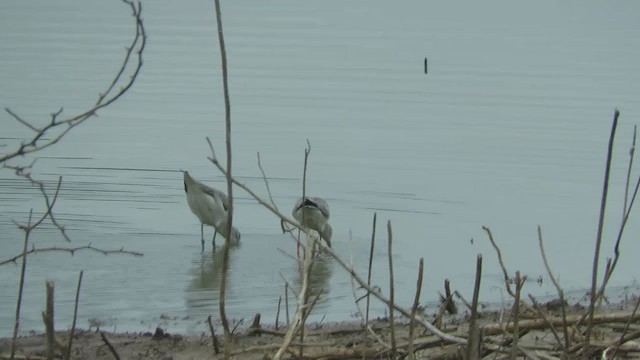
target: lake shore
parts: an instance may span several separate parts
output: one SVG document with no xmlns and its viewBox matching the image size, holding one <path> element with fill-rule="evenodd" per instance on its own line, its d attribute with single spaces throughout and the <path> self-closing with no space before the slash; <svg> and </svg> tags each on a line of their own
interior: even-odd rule
<svg viewBox="0 0 640 360">
<path fill-rule="evenodd" d="M 114 351 L 122 359 L 186 359 L 223 358 L 221 344 L 219 355 L 215 353 L 211 334 L 187 335 L 176 334 L 157 328 L 155 332 L 135 333 L 124 332 L 116 333 L 76 329 L 71 353 L 73 359 L 114 359 Z M 353 359 L 366 357 L 371 358 L 389 354 L 394 343 L 398 353 L 406 353 L 410 346 L 410 323 L 405 319 L 397 319 L 393 331 L 395 335 L 392 340 L 390 322 L 385 319 L 377 319 L 370 322 L 371 332 L 364 331 L 361 322 L 355 321 L 308 324 L 305 330 L 303 357 L 313 359 Z M 540 308 L 544 317 L 532 305 L 524 302 L 518 320 L 519 333 L 518 346 L 520 355 L 551 359 L 560 357 L 563 351 L 562 344 L 566 340 L 559 324 L 562 320 L 561 309 L 558 303 L 548 303 Z M 640 317 L 634 310 L 637 299 L 603 305 L 594 316 L 594 326 L 591 344 L 599 358 L 605 350 L 610 352 L 623 335 L 625 340 L 618 350 L 618 355 L 624 358 L 640 358 L 640 342 L 634 341 L 640 334 L 637 325 Z M 278 329 L 253 324 L 250 328 L 237 329 L 231 353 L 238 359 L 271 359 L 282 344 L 286 328 L 282 326 Z M 511 308 L 500 311 L 483 312 L 479 316 L 478 325 L 485 344 L 481 351 L 482 356 L 510 351 L 514 340 L 513 319 L 509 319 Z M 415 325 L 412 347 L 421 358 L 440 359 L 457 359 L 464 353 L 466 346 L 445 341 L 424 331 L 420 325 Z M 47 345 L 45 334 L 33 332 L 17 339 L 17 359 L 46 359 Z M 434 315 L 425 316 L 447 334 L 466 339 L 469 332 L 469 313 L 438 318 Z M 576 332 L 577 327 L 569 326 L 567 334 L 576 358 L 580 353 L 584 325 Z M 586 312 L 582 305 L 566 306 L 568 324 L 572 324 Z M 0 339 L 0 359 L 9 359 L 11 338 Z M 296 336 L 287 356 L 300 356 L 299 336 Z M 67 344 L 69 331 L 56 332 L 56 337 L 61 344 Z M 218 333 L 219 343 L 223 343 L 222 336 Z M 561 340 L 559 346 L 556 336 Z"/>
</svg>

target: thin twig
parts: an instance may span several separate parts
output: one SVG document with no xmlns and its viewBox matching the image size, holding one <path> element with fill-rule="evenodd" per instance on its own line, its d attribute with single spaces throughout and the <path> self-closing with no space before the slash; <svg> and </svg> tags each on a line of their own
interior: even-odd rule
<svg viewBox="0 0 640 360">
<path fill-rule="evenodd" d="M 375 241 L 377 214 L 375 211 L 373 217 L 372 232 L 370 246 L 369 258 L 367 278 L 367 285 L 371 286 L 372 267 Z M 370 293 L 368 292 L 366 296 L 366 307 L 365 322 L 365 326 L 368 326 L 370 306 Z"/>
<path fill-rule="evenodd" d="M 628 204 L 628 199 L 630 180 L 633 163 L 634 159 L 636 140 L 637 129 L 637 125 L 634 125 L 632 144 L 629 150 L 629 157 L 630 155 L 629 162 L 627 172 L 625 187 L 624 202 L 622 215 L 623 223 L 629 209 L 627 206 Z"/>
<path fill-rule="evenodd" d="M 223 31 L 221 9 L 219 0 L 215 0 L 215 8 L 217 23 L 217 28 L 221 59 L 225 110 L 226 158 L 226 171 L 228 204 L 227 213 L 227 243 L 230 239 L 230 234 L 232 234 L 233 210 L 233 189 L 231 180 L 232 176 L 231 127 L 231 113 L 228 80 L 227 59 Z M 227 277 L 229 266 L 229 248 L 227 245 L 224 249 L 221 285 L 220 288 L 219 309 L 224 332 L 225 345 L 224 348 L 224 358 L 229 360 L 231 352 L 231 334 L 225 308 Z"/>
<path fill-rule="evenodd" d="M 395 322 L 394 315 L 394 308 L 393 304 L 395 304 L 394 296 L 394 275 L 393 271 L 392 248 L 392 229 L 391 222 L 389 219 L 387 224 L 388 236 L 388 254 L 389 276 L 389 281 L 390 285 L 389 296 L 390 303 L 389 304 L 389 315 L 391 339 L 391 345 L 390 354 L 391 358 L 395 358 L 396 354 Z M 415 314 L 412 314 L 411 318 L 415 318 Z"/>
<path fill-rule="evenodd" d="M 285 280 L 285 306 L 286 320 L 287 328 L 290 324 L 290 317 L 288 295 L 288 288 L 289 286 L 287 282 Z"/>
<path fill-rule="evenodd" d="M 311 146 L 309 140 L 307 139 L 308 148 L 305 148 L 304 157 L 303 177 L 302 184 L 302 201 L 304 202 L 306 198 L 306 178 L 308 163 L 308 157 L 311 151 Z M 297 245 L 296 249 L 298 258 L 300 256 L 300 231 L 298 231 Z M 302 212 L 303 216 L 303 225 L 306 225 L 308 223 L 307 218 L 307 212 L 303 208 Z"/>
<path fill-rule="evenodd" d="M 418 272 L 418 277 L 416 287 L 416 291 L 413 304 L 411 311 L 411 315 L 409 329 L 409 340 L 408 351 L 410 356 L 415 359 L 416 357 L 414 353 L 414 340 L 415 320 L 415 316 L 417 312 L 419 305 L 420 298 L 422 286 L 423 277 L 424 259 L 420 257 Z"/>
<path fill-rule="evenodd" d="M 90 242 L 89 244 L 72 248 L 60 247 L 55 246 L 46 248 L 37 248 L 33 247 L 25 252 L 5 260 L 0 261 L 0 266 L 10 263 L 16 263 L 18 259 L 20 259 L 30 254 L 46 252 L 67 252 L 73 256 L 76 251 L 87 250 L 95 251 L 104 255 L 117 254 L 126 254 L 136 256 L 143 256 L 143 253 L 132 251 L 124 250 L 124 247 L 117 250 L 106 250 L 94 247 Z"/>
<path fill-rule="evenodd" d="M 598 291 L 597 299 L 601 299 L 603 297 L 606 286 L 611 277 L 620 257 L 620 245 L 622 237 L 628 221 L 631 210 L 632 209 L 640 187 L 640 176 L 638 176 L 631 199 L 628 203 L 628 208 L 625 204 L 626 210 L 623 216 L 622 222 L 619 228 L 614 249 L 614 258 L 610 266 L 605 272 L 602 283 Z M 630 155 L 629 170 L 632 165 L 635 146 L 636 132 L 636 128 L 634 125 L 634 132 L 632 148 L 630 150 Z M 627 186 L 625 192 L 625 202 L 627 205 L 628 189 L 628 179 L 627 182 Z M 627 179 L 629 176 L 628 172 Z"/>
<path fill-rule="evenodd" d="M 11 358 L 15 357 L 16 344 L 19 327 L 20 314 L 21 308 L 24 285 L 25 276 L 26 272 L 27 256 L 27 251 L 30 234 L 30 226 L 32 218 L 33 212 L 33 208 L 30 211 L 27 230 L 25 232 L 24 239 L 24 243 L 22 255 L 22 262 L 19 285 L 17 302 L 16 307 L 14 329 L 12 341 L 11 352 Z"/>
<path fill-rule="evenodd" d="M 359 301 L 369 296 L 369 292 L 363 297 L 357 298 L 356 289 L 356 282 L 354 278 L 350 277 L 352 292 L 354 299 L 354 303 L 357 309 L 357 313 L 361 318 L 365 331 L 366 329 L 365 335 L 368 339 L 369 333 L 382 345 L 387 349 L 391 349 L 391 345 L 388 344 L 372 329 L 360 307 Z M 350 255 L 350 265 L 353 269 L 354 266 L 353 253 L 353 239 L 351 231 L 349 233 Z"/>
<path fill-rule="evenodd" d="M 566 309 L 564 297 L 564 292 L 552 272 L 545 253 L 541 228 L 538 224 L 538 234 L 539 246 L 544 263 L 549 276 L 557 291 L 558 292 L 559 300 L 561 304 L 562 316 L 564 320 L 563 328 L 564 338 L 565 342 L 564 342 L 563 346 L 565 350 L 569 348 L 570 344 L 570 339 L 568 331 L 568 326 L 566 322 Z"/>
<path fill-rule="evenodd" d="M 211 315 L 209 315 L 207 319 L 208 324 L 210 331 L 212 339 L 212 343 L 214 351 L 216 355 L 220 353 L 219 345 L 218 340 L 215 334 L 214 325 L 213 327 Z"/>
<path fill-rule="evenodd" d="M 265 184 L 270 201 L 274 208 L 279 210 L 274 200 L 271 192 L 269 183 L 265 172 L 262 166 L 261 161 L 260 152 L 257 152 L 257 158 L 259 170 L 260 170 Z"/>
<path fill-rule="evenodd" d="M 282 296 L 279 296 L 279 300 L 278 301 L 276 317 L 275 322 L 275 329 L 278 330 L 279 328 L 279 318 L 281 307 Z"/>
<path fill-rule="evenodd" d="M 309 281 L 313 259 L 312 249 L 314 248 L 314 242 L 323 243 L 320 241 L 315 241 L 315 236 L 308 236 L 309 243 L 305 252 L 304 253 L 304 260 L 302 281 L 301 288 L 298 298 L 298 304 L 296 312 L 294 315 L 293 323 L 289 325 L 282 344 L 274 356 L 274 360 L 278 360 L 282 358 L 293 340 L 293 338 L 304 325 L 304 321 L 309 304 L 308 303 Z"/>
<path fill-rule="evenodd" d="M 51 199 L 46 191 L 44 182 L 34 179 L 29 172 L 34 163 L 25 167 L 3 164 L 5 168 L 13 169 L 16 175 L 23 177 L 39 188 L 39 190 L 45 201 L 45 205 L 46 211 L 36 220 L 30 225 L 32 229 L 39 227 L 41 223 L 48 218 L 50 219 L 53 224 L 60 232 L 67 242 L 71 241 L 66 232 L 64 227 L 58 223 L 55 216 L 54 217 L 53 209 L 58 198 L 62 182 L 62 177 L 59 178 L 53 195 Z M 24 230 L 24 226 L 19 226 L 20 228 Z"/>
<path fill-rule="evenodd" d="M 515 297 L 515 294 L 511 288 L 511 282 L 503 260 L 501 252 L 497 244 L 493 238 L 492 232 L 489 227 L 483 226 L 483 230 L 488 234 L 489 239 L 495 250 L 497 254 L 498 258 L 499 264 L 503 272 L 505 286 L 509 294 L 513 297 Z"/>
<path fill-rule="evenodd" d="M 79 300 L 80 291 L 82 282 L 83 274 L 83 269 L 79 275 L 77 287 L 75 300 L 73 317 L 72 324 L 70 331 L 66 354 L 66 359 L 70 359 L 71 355 L 72 343 L 76 325 L 77 315 Z"/>
<path fill-rule="evenodd" d="M 516 286 L 515 299 L 513 307 L 513 341 L 511 355 L 511 359 L 515 360 L 519 352 L 519 348 L 518 344 L 520 335 L 519 323 L 520 319 L 520 312 L 521 290 L 524 282 L 520 275 L 520 271 L 516 271 L 515 286 Z"/>
<path fill-rule="evenodd" d="M 244 318 L 242 318 L 234 324 L 234 326 L 231 330 L 231 334 L 233 335 L 238 327 L 239 326 L 244 322 Z M 258 320 L 259 322 L 259 317 Z"/>
<path fill-rule="evenodd" d="M 111 343 L 109 341 L 105 335 L 101 330 L 100 334 L 103 341 L 109 350 L 116 360 L 120 360 L 120 357 L 118 353 Z"/>
<path fill-rule="evenodd" d="M 605 169 L 604 180 L 598 225 L 592 272 L 591 296 L 589 306 L 587 328 L 585 332 L 585 340 L 583 350 L 583 356 L 586 360 L 589 355 L 589 345 L 593 324 L 592 322 L 594 313 L 597 294 L 597 284 L 598 268 L 604 223 L 607 199 L 611 165 L 613 153 L 613 148 L 619 113 L 617 108 L 614 113 L 614 117 L 611 130 L 607 152 L 607 156 Z"/>
</svg>

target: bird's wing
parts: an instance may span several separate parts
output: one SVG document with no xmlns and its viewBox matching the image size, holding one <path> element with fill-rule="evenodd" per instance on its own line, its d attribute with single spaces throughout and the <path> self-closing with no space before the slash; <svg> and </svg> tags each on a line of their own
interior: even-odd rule
<svg viewBox="0 0 640 360">
<path fill-rule="evenodd" d="M 225 211 L 229 210 L 228 209 L 228 197 L 222 192 L 216 189 L 210 187 L 201 183 L 200 184 L 203 192 L 214 198 L 215 201 L 222 204 Z"/>
</svg>

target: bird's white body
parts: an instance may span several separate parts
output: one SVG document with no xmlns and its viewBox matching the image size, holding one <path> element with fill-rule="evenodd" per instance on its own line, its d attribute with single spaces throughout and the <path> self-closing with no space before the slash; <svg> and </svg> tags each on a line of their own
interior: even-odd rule
<svg viewBox="0 0 640 360">
<path fill-rule="evenodd" d="M 201 223 L 214 227 L 216 233 L 220 233 L 231 241 L 236 242 L 240 240 L 240 232 L 233 226 L 231 239 L 226 235 L 227 231 L 227 222 L 228 216 L 227 212 L 228 206 L 228 199 L 225 193 L 201 183 L 192 178 L 186 170 L 184 173 L 184 183 L 187 201 L 189 207 L 193 214 L 197 216 Z M 203 247 L 204 249 L 204 238 L 202 238 Z M 213 241 L 215 247 L 215 234 Z"/>
<path fill-rule="evenodd" d="M 302 225 L 310 229 L 317 231 L 322 238 L 331 246 L 332 229 L 328 221 L 330 217 L 330 213 L 328 204 L 324 199 L 316 197 L 307 197 L 298 199 L 293 209 L 292 214 L 295 219 Z"/>
</svg>

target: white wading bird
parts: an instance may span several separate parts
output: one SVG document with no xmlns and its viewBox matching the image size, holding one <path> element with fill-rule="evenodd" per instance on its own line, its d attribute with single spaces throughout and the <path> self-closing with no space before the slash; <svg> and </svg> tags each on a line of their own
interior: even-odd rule
<svg viewBox="0 0 640 360">
<path fill-rule="evenodd" d="M 215 240 L 217 233 L 221 233 L 226 239 L 234 243 L 238 242 L 241 236 L 240 232 L 233 226 L 231 230 L 232 234 L 230 238 L 226 236 L 227 228 L 227 219 L 228 199 L 225 193 L 201 183 L 192 178 L 187 171 L 184 171 L 184 186 L 186 194 L 187 202 L 192 212 L 197 216 L 201 223 L 201 235 L 202 251 L 204 251 L 204 243 L 203 228 L 204 224 L 214 227 L 214 235 L 212 243 L 215 250 Z"/>
<path fill-rule="evenodd" d="M 328 222 L 330 215 L 328 203 L 324 199 L 316 197 L 307 197 L 303 198 L 299 198 L 294 207 L 292 213 L 293 217 L 302 225 L 310 229 L 317 231 L 322 239 L 324 239 L 329 247 L 331 247 L 332 228 Z"/>
</svg>

